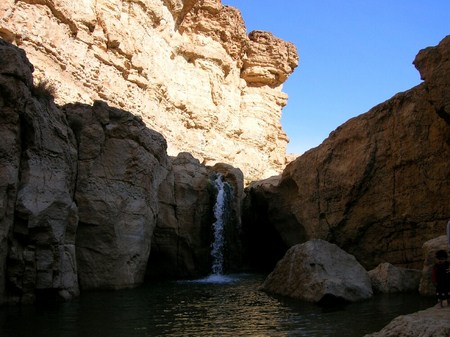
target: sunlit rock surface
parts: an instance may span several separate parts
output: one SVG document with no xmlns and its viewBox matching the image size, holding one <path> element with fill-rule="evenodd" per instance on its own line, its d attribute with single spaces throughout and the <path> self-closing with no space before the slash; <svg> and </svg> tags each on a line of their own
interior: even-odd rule
<svg viewBox="0 0 450 337">
<path fill-rule="evenodd" d="M 207 166 L 220 162 L 231 163 L 243 171 L 247 182 L 280 173 L 286 162 L 285 155 L 288 139 L 280 125 L 281 111 L 287 100 L 287 95 L 282 92 L 282 85 L 298 64 L 298 54 L 293 44 L 281 40 L 266 32 L 256 31 L 248 35 L 240 13 L 237 9 L 222 5 L 220 0 L 135 1 L 101 0 L 66 1 L 62 0 L 37 1 L 4 0 L 0 5 L 0 36 L 24 49 L 35 68 L 35 76 L 37 80 L 47 79 L 58 88 L 57 103 L 62 104 L 79 102 L 92 105 L 95 100 L 104 100 L 111 106 L 129 111 L 141 117 L 147 126 L 163 134 L 167 141 L 169 155 L 175 156 L 180 152 L 189 152 Z"/>
</svg>

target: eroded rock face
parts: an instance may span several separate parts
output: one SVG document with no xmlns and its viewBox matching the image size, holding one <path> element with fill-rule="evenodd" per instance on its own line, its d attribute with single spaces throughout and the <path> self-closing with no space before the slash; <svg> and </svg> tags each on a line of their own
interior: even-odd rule
<svg viewBox="0 0 450 337">
<path fill-rule="evenodd" d="M 217 191 L 213 184 L 217 174 L 221 174 L 225 182 L 231 187 L 230 191 L 233 197 L 227 205 L 226 234 L 225 243 L 227 247 L 224 258 L 224 271 L 232 271 L 242 264 L 240 240 L 240 205 L 243 195 L 243 176 L 241 171 L 228 165 L 219 163 L 212 167 L 205 167 L 189 153 L 180 153 L 177 157 L 172 158 L 170 172 L 161 185 L 159 192 L 159 210 L 158 221 L 152 241 L 152 249 L 147 272 L 150 278 L 191 278 L 203 276 L 212 272 L 212 266 L 211 245 L 214 240 L 213 235 L 213 224 L 216 220 L 213 211 L 216 200 Z"/>
<path fill-rule="evenodd" d="M 351 302 L 370 298 L 373 293 L 370 278 L 366 271 L 352 255 L 348 254 L 335 245 L 322 240 L 312 240 L 305 243 L 293 246 L 287 251 L 285 256 L 278 263 L 275 269 L 267 278 L 261 287 L 265 291 L 276 294 L 313 302 L 346 301 Z"/>
<path fill-rule="evenodd" d="M 38 80 L 47 78 L 58 87 L 57 103 L 62 104 L 79 102 L 91 105 L 97 100 L 107 101 L 110 106 L 130 111 L 141 117 L 148 127 L 161 132 L 168 141 L 168 153 L 174 157 L 180 152 L 190 152 L 204 164 L 210 166 L 218 162 L 232 163 L 243 170 L 247 182 L 280 173 L 286 162 L 285 155 L 288 139 L 280 125 L 281 109 L 286 103 L 287 95 L 281 91 L 282 84 L 298 64 L 298 56 L 294 46 L 266 32 L 253 32 L 248 36 L 240 13 L 237 9 L 222 5 L 221 0 L 192 0 L 140 1 L 98 0 L 68 1 L 60 0 L 24 1 L 4 0 L 0 6 L 0 36 L 24 49 L 36 69 L 35 76 Z"/>
<path fill-rule="evenodd" d="M 79 223 L 76 240 L 80 284 L 83 289 L 102 288 L 120 288 L 137 286 L 143 281 L 151 246 L 151 240 L 158 212 L 158 198 L 157 193 L 160 183 L 167 174 L 167 160 L 165 140 L 160 134 L 147 128 L 144 123 L 130 113 L 116 108 L 112 108 L 101 102 L 97 102 L 92 106 L 78 104 L 65 106 L 64 110 L 68 117 L 69 124 L 74 128 L 78 143 L 78 171 L 75 197 L 79 210 Z"/>
<path fill-rule="evenodd" d="M 23 51 L 0 40 L 0 105 L 1 133 L 0 206 L 0 303 L 6 300 L 12 301 L 29 302 L 34 301 L 36 294 L 51 292 L 66 297 L 78 295 L 77 269 L 75 251 L 75 235 L 77 228 L 77 208 L 73 198 L 76 177 L 77 155 L 75 138 L 67 124 L 65 116 L 55 105 L 45 87 L 34 88 L 31 73 L 33 68 L 26 58 Z M 5 281 L 8 285 L 8 294 L 5 293 L 6 286 Z"/>
<path fill-rule="evenodd" d="M 56 107 L 52 97 L 52 87 L 44 84 L 34 85 L 31 73 L 33 69 L 22 50 L 0 39 L 0 133 L 2 137 L 0 148 L 0 302 L 33 302 L 36 297 L 69 299 L 85 289 L 113 289 L 137 286 L 143 282 L 146 272 L 159 276 L 189 277 L 207 274 L 211 269 L 212 224 L 215 220 L 213 208 L 217 192 L 212 186 L 212 179 L 220 174 L 231 197 L 227 202 L 225 234 L 229 249 L 225 254 L 226 268 L 230 269 L 240 264 L 240 207 L 243 194 L 244 179 L 241 171 L 227 164 L 219 163 L 211 167 L 203 165 L 189 153 L 180 153 L 176 158 L 168 159 L 166 141 L 160 133 L 147 128 L 140 118 L 124 110 L 111 107 L 103 101 L 97 101 L 92 105 L 79 103 Z M 149 257 L 153 240 L 155 244 L 154 252 L 159 253 L 149 263 Z M 153 236 L 154 228 L 158 225 L 158 233 Z"/>
<path fill-rule="evenodd" d="M 410 90 L 398 94 L 364 114 L 350 120 L 338 128 L 318 147 L 309 151 L 288 165 L 276 185 L 260 183 L 248 189 L 248 199 L 245 203 L 250 210 L 245 217 L 245 227 L 258 231 L 258 223 L 264 223 L 266 228 L 275 232 L 265 236 L 276 237 L 287 248 L 295 244 L 318 238 L 333 242 L 356 257 L 368 270 L 386 261 L 398 266 L 420 269 L 423 261 L 422 246 L 425 241 L 445 233 L 446 224 L 450 216 L 450 204 L 446 201 L 450 192 L 450 172 L 447 164 L 450 153 L 450 122 L 442 113 L 450 94 L 447 89 L 450 76 L 446 71 L 450 63 L 450 37 L 446 37 L 438 46 L 419 53 L 416 64 L 426 82 Z"/>
<path fill-rule="evenodd" d="M 372 283 L 372 287 L 375 292 L 386 293 L 409 292 L 418 291 L 422 274 L 421 270 L 409 269 L 396 267 L 389 263 L 383 263 L 368 272 Z"/>
</svg>

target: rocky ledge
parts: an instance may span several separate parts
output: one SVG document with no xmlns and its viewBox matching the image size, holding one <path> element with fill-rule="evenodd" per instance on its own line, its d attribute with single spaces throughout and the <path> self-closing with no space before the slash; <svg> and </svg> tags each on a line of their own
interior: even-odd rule
<svg viewBox="0 0 450 337">
<path fill-rule="evenodd" d="M 450 336 L 450 306 L 442 308 L 438 305 L 431 308 L 408 315 L 403 315 L 396 318 L 380 331 L 372 334 L 365 335 L 364 337 L 443 337 Z"/>
</svg>

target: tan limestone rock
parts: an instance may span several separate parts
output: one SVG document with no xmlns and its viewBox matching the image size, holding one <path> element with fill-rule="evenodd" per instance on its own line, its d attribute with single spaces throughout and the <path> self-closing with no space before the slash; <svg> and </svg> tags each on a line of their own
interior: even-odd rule
<svg viewBox="0 0 450 337">
<path fill-rule="evenodd" d="M 190 152 L 205 165 L 213 165 L 218 162 L 226 162 L 242 169 L 247 182 L 280 173 L 285 164 L 287 137 L 280 125 L 281 111 L 288 97 L 282 91 L 282 84 L 297 65 L 298 57 L 294 46 L 263 32 L 252 33 L 249 38 L 239 10 L 223 5 L 220 0 L 177 0 L 155 1 L 84 0 L 80 1 L 50 0 L 17 1 L 5 0 L 0 6 L 0 36 L 23 48 L 36 69 L 35 78 L 49 80 L 58 87 L 57 103 L 62 104 L 79 102 L 92 105 L 95 100 L 105 100 L 112 106 L 130 111 L 141 117 L 148 127 L 162 133 L 167 140 L 169 154 L 175 156 L 180 152 Z"/>
</svg>

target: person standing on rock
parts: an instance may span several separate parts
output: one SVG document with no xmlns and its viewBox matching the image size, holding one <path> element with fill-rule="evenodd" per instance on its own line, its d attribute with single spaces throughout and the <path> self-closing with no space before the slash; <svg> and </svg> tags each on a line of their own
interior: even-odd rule
<svg viewBox="0 0 450 337">
<path fill-rule="evenodd" d="M 443 307 L 443 301 L 446 300 L 448 307 L 450 304 L 450 264 L 448 260 L 448 253 L 444 250 L 440 250 L 436 252 L 436 257 L 437 261 L 433 267 L 432 274 L 432 279 L 433 283 L 436 287 L 436 295 L 441 307 Z"/>
</svg>

